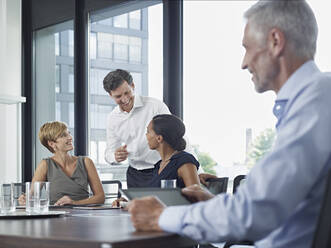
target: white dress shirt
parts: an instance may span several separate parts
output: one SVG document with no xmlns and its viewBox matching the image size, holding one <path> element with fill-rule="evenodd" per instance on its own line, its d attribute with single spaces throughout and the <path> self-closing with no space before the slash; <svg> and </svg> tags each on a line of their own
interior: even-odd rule
<svg viewBox="0 0 331 248">
<path fill-rule="evenodd" d="M 278 93 L 273 114 L 277 115 L 277 139 L 273 150 L 255 165 L 246 179 L 234 195 L 221 194 L 208 201 L 187 206 L 169 207 L 164 210 L 159 219 L 159 225 L 163 230 L 189 236 L 194 239 L 212 242 L 221 242 L 229 240 L 250 240 L 255 241 L 256 247 L 299 248 L 311 247 L 313 237 L 325 187 L 327 172 L 331 167 L 331 96 L 331 74 L 321 73 L 313 61 L 308 61 L 293 73 Z"/>
<path fill-rule="evenodd" d="M 105 160 L 111 164 L 116 163 L 114 155 L 115 150 L 124 144 L 126 144 L 128 153 L 129 153 L 128 158 L 129 165 L 138 170 L 153 168 L 155 163 L 160 160 L 160 156 L 158 152 L 149 148 L 146 137 L 147 126 L 154 116 L 160 114 L 170 114 L 168 107 L 162 102 L 154 98 L 143 96 L 135 95 L 134 100 L 134 105 L 132 109 L 129 113 L 121 110 L 117 105 L 108 116 L 107 125 L 107 146 L 105 152 Z"/>
</svg>

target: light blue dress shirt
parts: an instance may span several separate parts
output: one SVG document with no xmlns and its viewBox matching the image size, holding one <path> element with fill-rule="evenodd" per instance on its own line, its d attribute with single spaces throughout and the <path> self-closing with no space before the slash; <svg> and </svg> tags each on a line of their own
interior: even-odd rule
<svg viewBox="0 0 331 248">
<path fill-rule="evenodd" d="M 198 241 L 221 242 L 232 240 L 254 240 L 256 247 L 298 248 L 310 247 L 313 237 L 325 186 L 327 172 L 331 167 L 331 74 L 321 73 L 313 61 L 308 61 L 293 73 L 278 93 L 274 109 L 274 113 L 278 120 L 276 125 L 277 131 L 277 139 L 272 152 L 267 155 L 256 164 L 247 177 L 245 183 L 240 186 L 235 195 L 221 194 L 208 201 L 185 206 L 169 207 L 164 210 L 159 219 L 159 225 L 163 230 L 188 236 Z"/>
</svg>

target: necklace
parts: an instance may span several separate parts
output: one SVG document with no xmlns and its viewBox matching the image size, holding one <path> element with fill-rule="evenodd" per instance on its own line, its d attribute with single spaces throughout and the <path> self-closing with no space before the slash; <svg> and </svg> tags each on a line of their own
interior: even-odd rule
<svg viewBox="0 0 331 248">
<path fill-rule="evenodd" d="M 160 168 L 161 168 L 165 167 L 170 160 L 171 160 L 172 156 L 176 154 L 178 151 L 176 150 L 167 158 L 169 159 L 163 160 L 162 160 L 160 164 Z"/>
</svg>

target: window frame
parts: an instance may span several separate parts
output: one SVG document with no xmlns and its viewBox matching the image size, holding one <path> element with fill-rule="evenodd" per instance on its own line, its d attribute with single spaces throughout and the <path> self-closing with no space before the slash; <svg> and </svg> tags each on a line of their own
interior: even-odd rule
<svg viewBox="0 0 331 248">
<path fill-rule="evenodd" d="M 108 8 L 114 11 L 114 15 L 118 15 L 122 12 L 128 12 L 163 2 L 163 56 L 164 62 L 163 69 L 164 75 L 163 98 L 172 113 L 182 118 L 183 114 L 183 23 L 183 0 L 176 1 L 166 0 L 149 0 L 139 1 L 121 0 L 117 1 L 91 0 L 24 0 L 22 4 L 22 85 L 23 95 L 27 97 L 27 102 L 23 105 L 22 114 L 22 162 L 22 181 L 31 181 L 35 167 L 35 144 L 37 142 L 35 138 L 35 102 L 33 65 L 34 55 L 34 32 L 45 27 L 61 23 L 70 20 L 74 19 L 74 82 L 75 94 L 74 98 L 75 106 L 75 122 L 80 124 L 75 126 L 75 154 L 88 154 L 88 148 L 88 47 L 88 32 L 89 12 L 103 11 Z"/>
</svg>

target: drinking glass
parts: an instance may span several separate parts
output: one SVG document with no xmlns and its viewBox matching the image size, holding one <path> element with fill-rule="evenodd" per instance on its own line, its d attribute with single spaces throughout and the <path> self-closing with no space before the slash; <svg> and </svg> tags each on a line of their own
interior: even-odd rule
<svg viewBox="0 0 331 248">
<path fill-rule="evenodd" d="M 48 211 L 49 209 L 49 189 L 50 183 L 48 182 L 35 182 L 34 181 L 33 186 L 31 182 L 27 182 L 26 185 L 26 212 L 31 213 L 43 213 Z"/>
<path fill-rule="evenodd" d="M 38 199 L 37 198 L 37 194 L 36 196 L 34 187 L 31 182 L 26 182 L 26 191 L 25 195 L 26 205 L 26 212 L 29 213 L 36 213 L 38 212 L 37 203 L 40 200 Z"/>
<path fill-rule="evenodd" d="M 14 184 L 12 183 L 9 183 L 5 184 L 0 184 L 0 202 L 1 214 L 6 214 L 10 213 L 15 212 L 16 204 L 15 205 L 14 194 Z"/>
<path fill-rule="evenodd" d="M 161 188 L 176 188 L 176 179 L 172 179 L 170 180 L 161 180 Z"/>
<path fill-rule="evenodd" d="M 15 206 L 19 206 L 20 205 L 19 200 L 20 196 L 25 192 L 25 184 L 23 183 L 13 183 L 13 192 L 14 196 Z"/>
<path fill-rule="evenodd" d="M 36 191 L 37 196 L 39 200 L 39 212 L 41 213 L 48 212 L 49 208 L 49 189 L 50 183 L 48 182 L 35 182 L 35 186 L 34 187 Z"/>
</svg>

